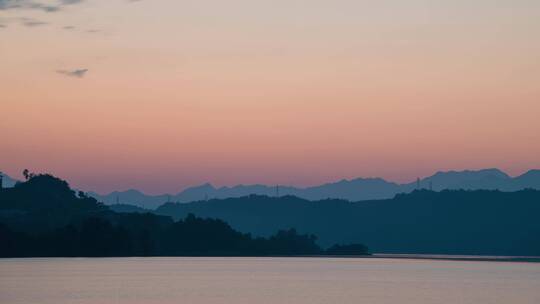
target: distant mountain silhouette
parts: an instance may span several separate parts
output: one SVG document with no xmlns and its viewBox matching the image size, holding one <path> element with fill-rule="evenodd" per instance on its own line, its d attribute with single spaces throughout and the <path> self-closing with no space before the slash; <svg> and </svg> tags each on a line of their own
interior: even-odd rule
<svg viewBox="0 0 540 304">
<path fill-rule="evenodd" d="M 17 180 L 12 178 L 9 176 L 5 174 L 3 174 L 3 187 L 7 188 L 12 187 L 17 183 Z"/>
<path fill-rule="evenodd" d="M 154 255 L 273 255 L 362 254 L 366 252 L 365 242 L 373 252 L 390 253 L 465 254 L 502 255 L 540 255 L 540 191 L 531 189 L 509 192 L 494 190 L 415 190 L 407 194 L 397 194 L 393 199 L 371 200 L 355 202 L 338 199 L 312 201 L 289 195 L 277 197 L 252 195 L 236 198 L 212 199 L 187 203 L 166 203 L 152 213 L 140 208 L 121 204 L 108 207 L 85 193 L 71 190 L 67 182 L 49 175 L 32 175 L 27 181 L 0 191 L 0 256 L 111 256 Z M 459 186 L 461 181 L 466 180 L 478 186 L 486 187 L 486 181 L 515 180 L 519 183 L 534 185 L 539 172 L 531 171 L 517 178 L 510 178 L 495 170 L 486 170 L 479 173 L 465 172 L 469 179 L 454 178 L 460 174 L 455 172 L 436 174 L 423 182 L 452 183 Z M 331 185 L 337 189 L 354 181 L 343 181 Z M 379 184 L 382 180 L 372 179 L 370 183 Z M 205 184 L 206 190 L 214 187 Z"/>
<path fill-rule="evenodd" d="M 87 194 L 93 197 L 100 201 L 110 205 L 113 204 L 128 204 L 144 208 L 154 209 L 160 205 L 168 201 L 168 194 L 158 195 L 147 195 L 135 189 L 131 189 L 126 191 L 114 191 L 109 194 L 105 195 L 100 195 L 94 192 L 90 192 Z"/>
<path fill-rule="evenodd" d="M 530 170 L 524 174 L 513 179 L 515 184 L 514 185 L 515 188 L 519 187 L 535 189 L 539 189 L 540 187 L 540 170 Z"/>
<path fill-rule="evenodd" d="M 540 190 L 522 190 L 515 192 L 503 192 L 495 190 L 444 190 L 440 192 L 425 190 L 415 190 L 411 193 L 398 195 L 392 199 L 352 202 L 334 199 L 330 200 L 310 201 L 293 196 L 273 197 L 254 195 L 239 198 L 217 199 L 188 203 L 167 203 L 158 208 L 154 213 L 180 218 L 190 213 L 200 217 L 222 219 L 238 230 L 264 236 L 284 227 L 294 227 L 300 232 L 311 232 L 317 234 L 320 245 L 327 246 L 336 243 L 355 243 L 361 241 L 369 245 L 372 252 L 397 253 L 455 254 L 513 255 L 540 255 Z M 438 175 L 437 180 L 441 180 L 445 175 Z M 491 179 L 492 175 L 487 174 L 486 178 Z M 334 248 L 339 251 L 344 248 Z"/>
<path fill-rule="evenodd" d="M 500 170 L 495 169 L 438 172 L 433 175 L 420 180 L 420 188 L 438 191 L 446 189 L 485 190 L 517 191 L 528 188 L 540 189 L 540 170 L 531 170 L 523 175 L 512 178 Z M 344 180 L 312 187 L 300 188 L 279 185 L 279 195 L 291 195 L 310 200 L 319 200 L 329 198 L 334 198 L 354 201 L 391 198 L 400 193 L 409 193 L 417 188 L 417 181 L 403 184 L 393 183 L 380 178 L 359 178 L 350 180 Z M 247 196 L 253 194 L 271 196 L 276 196 L 276 186 L 257 185 L 239 185 L 232 187 L 223 187 L 217 188 L 209 183 L 189 188 L 177 194 L 171 195 L 146 195 L 136 190 L 130 190 L 123 192 L 115 192 L 105 195 L 100 195 L 96 193 L 88 193 L 93 197 L 107 204 L 115 204 L 118 198 L 119 202 L 145 208 L 153 209 L 169 200 L 173 202 L 189 202 L 216 198 L 220 199 Z"/>
</svg>

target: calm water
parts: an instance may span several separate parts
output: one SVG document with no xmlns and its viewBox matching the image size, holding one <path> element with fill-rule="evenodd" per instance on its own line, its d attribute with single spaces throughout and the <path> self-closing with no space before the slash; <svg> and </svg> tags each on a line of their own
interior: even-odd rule
<svg viewBox="0 0 540 304">
<path fill-rule="evenodd" d="M 481 262 L 385 259 L 276 258 L 112 258 L 105 259 L 0 259 L 0 303 L 41 303 L 45 304 L 82 303 L 176 303 L 232 304 L 285 303 L 315 304 L 320 303 L 370 303 L 412 304 L 435 303 L 500 303 L 505 304 L 540 303 L 540 263 Z"/>
</svg>

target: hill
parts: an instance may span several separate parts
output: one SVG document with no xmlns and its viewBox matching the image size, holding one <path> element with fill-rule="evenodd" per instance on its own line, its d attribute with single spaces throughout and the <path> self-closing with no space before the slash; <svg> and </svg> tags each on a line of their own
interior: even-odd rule
<svg viewBox="0 0 540 304">
<path fill-rule="evenodd" d="M 355 202 L 334 199 L 330 200 L 310 201 L 293 196 L 275 197 L 253 195 L 239 198 L 217 199 L 182 204 L 176 203 L 167 203 L 156 209 L 156 214 L 164 215 L 180 218 L 191 212 L 200 217 L 221 219 L 228 222 L 233 228 L 263 236 L 283 227 L 294 227 L 300 232 L 309 232 L 317 234 L 321 246 L 328 246 L 333 243 L 344 243 L 367 242 L 373 252 L 386 253 L 466 254 L 501 255 L 540 255 L 540 190 L 524 190 L 513 192 L 504 192 L 493 190 L 445 190 L 438 192 L 426 190 L 416 190 L 409 194 L 400 194 L 392 199 Z"/>
<path fill-rule="evenodd" d="M 0 257 L 73 256 L 182 256 L 187 255 L 210 256 L 220 256 L 308 255 L 331 254 L 339 255 L 366 254 L 368 249 L 362 245 L 334 246 L 327 252 L 316 244 L 316 237 L 311 234 L 299 234 L 293 229 L 281 230 L 267 238 L 253 237 L 249 234 L 236 231 L 222 220 L 198 218 L 191 214 L 182 219 L 175 221 L 168 217 L 145 213 L 117 213 L 82 192 L 77 193 L 70 188 L 67 182 L 50 175 L 33 175 L 25 182 L 19 183 L 12 188 L 0 189 Z"/>
</svg>

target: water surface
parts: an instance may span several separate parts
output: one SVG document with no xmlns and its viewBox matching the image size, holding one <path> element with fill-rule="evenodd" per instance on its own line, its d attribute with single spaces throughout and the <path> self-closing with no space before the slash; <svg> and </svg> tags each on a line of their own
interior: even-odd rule
<svg viewBox="0 0 540 304">
<path fill-rule="evenodd" d="M 52 304 L 75 303 L 125 304 L 130 303 L 166 304 L 173 303 L 219 304 L 294 303 L 304 304 L 331 303 L 409 304 L 444 303 L 499 303 L 503 304 L 540 303 L 540 264 L 534 263 L 390 259 L 376 258 L 117 258 L 83 259 L 0 259 L 0 303 L 33 303 Z"/>
</svg>

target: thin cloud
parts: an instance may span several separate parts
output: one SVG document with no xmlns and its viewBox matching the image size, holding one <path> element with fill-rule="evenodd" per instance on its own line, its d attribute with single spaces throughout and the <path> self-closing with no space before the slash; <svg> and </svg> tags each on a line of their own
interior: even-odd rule
<svg viewBox="0 0 540 304">
<path fill-rule="evenodd" d="M 51 5 L 45 4 L 31 0 L 0 0 L 0 10 L 19 9 L 25 9 L 40 10 L 46 12 L 55 12 L 60 10 L 60 5 Z"/>
<path fill-rule="evenodd" d="M 15 10 L 25 11 L 32 10 L 37 10 L 50 13 L 55 12 L 63 11 L 64 7 L 76 5 L 87 2 L 85 0 L 0 0 L 0 11 Z M 46 22 L 35 20 L 25 20 L 20 23 L 28 27 L 35 27 L 49 24 Z M 81 27 L 69 26 L 58 27 L 65 30 L 76 30 Z M 83 32 L 92 33 L 104 32 L 98 29 L 90 29 Z M 0 28 L 6 28 L 5 22 L 0 24 Z M 124 0 L 128 2 L 137 2 L 141 0 Z"/>
<path fill-rule="evenodd" d="M 84 0 L 59 0 L 59 3 L 54 5 L 52 4 L 46 4 L 42 2 L 33 0 L 0 0 L 0 10 L 19 9 L 36 10 L 40 10 L 46 12 L 56 12 L 61 10 L 63 6 L 70 5 L 78 4 L 84 2 Z"/>
<path fill-rule="evenodd" d="M 30 18 L 20 18 L 22 25 L 29 27 L 34 27 L 46 25 L 49 23 L 38 20 Z"/>
<path fill-rule="evenodd" d="M 76 69 L 74 70 L 57 70 L 56 72 L 58 73 L 69 77 L 82 78 L 85 76 L 88 71 L 88 69 Z"/>
<path fill-rule="evenodd" d="M 68 5 L 77 4 L 82 2 L 85 0 L 61 0 L 60 2 L 64 5 Z"/>
</svg>

